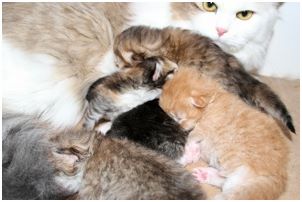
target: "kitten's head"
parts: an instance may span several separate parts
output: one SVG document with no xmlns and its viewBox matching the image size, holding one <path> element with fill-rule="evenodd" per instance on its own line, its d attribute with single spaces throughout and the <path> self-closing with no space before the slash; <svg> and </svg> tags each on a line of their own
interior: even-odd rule
<svg viewBox="0 0 302 202">
<path fill-rule="evenodd" d="M 160 98 L 160 105 L 165 112 L 172 118 L 180 124 L 185 130 L 189 130 L 193 129 L 200 118 L 202 117 L 204 109 L 206 108 L 208 104 L 214 101 L 217 89 L 216 90 L 217 86 L 205 78 L 203 78 L 201 74 L 200 76 L 198 70 L 191 68 L 181 68 L 178 72 L 174 74 L 173 78 L 164 85 L 162 94 Z"/>
<path fill-rule="evenodd" d="M 120 71 L 106 77 L 101 78 L 92 84 L 87 94 L 86 98 L 88 102 L 88 107 L 85 116 L 84 127 L 90 130 L 94 128 L 96 124 L 103 120 L 105 121 L 112 120 L 120 114 L 129 110 L 147 101 L 157 98 L 161 92 L 161 88 L 165 81 L 168 74 L 157 74 L 158 62 L 156 58 L 150 58 L 140 63 L 135 66 L 127 68 L 124 68 Z M 156 79 L 154 79 L 154 75 L 156 75 Z"/>
<path fill-rule="evenodd" d="M 114 43 L 115 62 L 118 67 L 122 69 L 126 68 L 130 68 L 134 67 L 151 59 L 156 62 L 156 66 L 154 73 L 152 77 L 153 81 L 155 81 L 162 76 L 164 76 L 177 69 L 177 64 L 171 61 L 166 58 L 163 58 L 160 49 L 163 44 L 165 40 L 162 38 L 161 29 L 153 29 L 143 26 L 134 26 L 125 30 L 116 37 Z"/>
<path fill-rule="evenodd" d="M 246 2 L 237 1 L 235 2 L 222 1 L 218 2 L 197 2 L 189 4 L 173 3 L 171 9 L 175 20 L 176 26 L 180 26 L 186 28 L 195 30 L 204 35 L 209 37 L 219 44 L 226 52 L 235 52 L 243 48 L 245 44 L 252 41 L 255 43 L 262 44 L 269 40 L 272 34 L 274 25 L 278 15 L 278 7 L 282 4 L 273 2 L 264 3 Z"/>
</svg>

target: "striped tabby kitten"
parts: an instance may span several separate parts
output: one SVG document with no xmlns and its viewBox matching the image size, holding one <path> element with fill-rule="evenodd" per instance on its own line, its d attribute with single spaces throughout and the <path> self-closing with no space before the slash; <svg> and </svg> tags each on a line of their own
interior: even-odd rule
<svg viewBox="0 0 302 202">
<path fill-rule="evenodd" d="M 185 199 L 189 200 L 198 199 L 206 199 L 197 182 L 190 173 L 187 172 L 182 166 L 166 157 L 127 140 L 121 140 L 95 135 L 95 133 L 80 132 L 69 134 L 69 137 L 65 135 L 59 135 L 53 141 L 57 146 L 57 150 L 52 152 L 51 159 L 54 164 L 60 166 L 61 174 L 55 179 L 68 189 L 69 188 L 78 193 L 73 196 L 75 199 L 88 200 L 104 200 L 109 199 L 114 200 L 118 199 L 129 200 L 140 200 L 147 199 L 151 200 L 168 199 Z"/>
</svg>

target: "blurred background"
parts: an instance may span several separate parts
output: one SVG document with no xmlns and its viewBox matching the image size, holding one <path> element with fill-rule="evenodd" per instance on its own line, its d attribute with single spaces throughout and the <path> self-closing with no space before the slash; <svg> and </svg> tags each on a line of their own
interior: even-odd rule
<svg viewBox="0 0 302 202">
<path fill-rule="evenodd" d="M 268 51 L 266 59 L 262 73 L 266 75 L 273 70 L 276 69 L 288 78 L 299 79 L 300 75 L 300 49 L 299 51 L 300 43 L 300 2 L 285 2 L 280 8 L 280 18 L 277 22 L 275 27 L 275 31 L 270 45 Z M 278 77 L 279 75 L 275 73 L 274 76 Z"/>
</svg>

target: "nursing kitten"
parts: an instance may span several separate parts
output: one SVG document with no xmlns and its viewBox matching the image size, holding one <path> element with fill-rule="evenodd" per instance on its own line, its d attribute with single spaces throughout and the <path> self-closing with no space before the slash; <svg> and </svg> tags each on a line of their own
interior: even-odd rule
<svg viewBox="0 0 302 202">
<path fill-rule="evenodd" d="M 36 117 L 28 116 L 20 114 L 14 114 L 4 113 L 2 119 L 2 199 L 9 200 L 13 199 L 16 200 L 49 199 L 64 199 L 73 193 L 65 189 L 55 181 L 56 168 L 48 159 L 49 152 L 51 151 L 53 145 L 48 141 L 47 137 L 50 133 L 50 129 L 45 126 L 45 124 L 38 122 Z"/>
<path fill-rule="evenodd" d="M 88 105 L 84 123 L 86 129 L 92 130 L 99 121 L 105 120 L 110 121 L 117 117 L 118 115 L 131 109 L 147 101 L 152 100 L 159 96 L 161 92 L 160 88 L 164 83 L 167 76 L 175 70 L 173 66 L 162 63 L 165 68 L 165 72 L 161 71 L 162 75 L 157 75 L 160 69 L 164 68 L 159 64 L 158 59 L 150 58 L 131 68 L 124 69 L 109 76 L 101 78 L 94 82 L 89 89 L 86 98 L 88 101 Z"/>
<path fill-rule="evenodd" d="M 183 30 L 176 28 L 155 29 L 143 26 L 139 26 L 129 28 L 116 37 L 114 45 L 114 51 L 117 57 L 117 64 L 121 67 L 131 67 L 149 57 L 158 57 L 175 63 L 181 68 L 185 66 L 198 69 L 200 73 L 218 81 L 226 90 L 238 96 L 248 104 L 255 107 L 264 112 L 283 122 L 291 131 L 295 133 L 295 129 L 293 125 L 292 119 L 285 106 L 280 99 L 266 84 L 262 83 L 248 74 L 234 56 L 228 54 L 223 51 L 207 37 L 203 37 L 188 30 Z"/>
<path fill-rule="evenodd" d="M 264 52 L 261 47 L 265 47 L 268 40 L 276 13 L 278 3 L 256 3 L 236 2 L 216 3 L 217 12 L 205 12 L 200 3 L 139 2 L 123 3 L 2 3 L 2 12 L 3 37 L 2 46 L 3 61 L 2 65 L 4 77 L 3 102 L 3 110 L 40 116 L 42 120 L 47 120 L 53 127 L 62 129 L 71 128 L 78 124 L 82 119 L 86 110 L 85 96 L 90 85 L 99 78 L 110 74 L 118 70 L 114 63 L 114 56 L 112 52 L 113 38 L 122 31 L 132 25 L 148 25 L 161 28 L 168 26 L 178 26 L 191 29 L 211 37 L 226 50 L 236 47 L 236 53 L 231 51 L 241 61 L 248 64 L 254 64 L 255 58 L 260 61 Z M 219 18 L 221 12 L 227 13 L 228 11 L 233 12 L 227 14 L 233 17 L 234 22 L 223 35 L 219 39 L 215 29 L 216 23 L 227 18 Z M 251 20 L 241 21 L 234 14 L 247 9 L 255 11 Z M 240 39 L 240 43 L 236 42 L 232 43 L 233 38 Z M 222 28 L 227 29 L 224 24 Z"/>
<path fill-rule="evenodd" d="M 123 139 L 128 139 L 132 141 L 136 142 L 148 148 L 159 152 L 173 159 L 177 159 L 183 154 L 185 142 L 186 142 L 187 133 L 181 128 L 179 124 L 167 115 L 160 107 L 157 99 L 150 101 L 136 107 L 131 110 L 120 115 L 113 121 L 111 128 L 106 134 L 107 138 L 108 137 Z"/>
<path fill-rule="evenodd" d="M 204 199 L 205 197 L 197 181 L 177 163 L 151 150 L 146 149 L 139 145 L 126 140 L 121 140 L 95 135 L 95 133 L 79 132 L 69 137 L 60 135 L 54 140 L 60 153 L 53 151 L 52 161 L 56 164 L 61 165 L 62 175 L 58 176 L 57 180 L 62 182 L 63 185 L 70 184 L 76 185 L 77 194 L 73 197 L 76 199 L 86 200 L 125 199 L 139 200 L 146 199 Z"/>
<path fill-rule="evenodd" d="M 277 199 L 285 190 L 287 178 L 287 167 L 289 151 L 286 138 L 275 120 L 265 114 L 260 112 L 249 106 L 237 97 L 221 88 L 219 83 L 213 79 L 201 74 L 196 69 L 183 67 L 174 76 L 172 80 L 167 81 L 163 88 L 163 92 L 160 98 L 160 106 L 172 117 L 182 125 L 182 127 L 188 130 L 192 130 L 189 134 L 185 149 L 184 155 L 179 159 L 179 163 L 186 164 L 195 162 L 201 159 L 209 163 L 210 167 L 206 168 L 197 168 L 193 173 L 199 181 L 203 183 L 208 183 L 222 188 L 222 193 L 214 198 L 219 199 Z"/>
</svg>

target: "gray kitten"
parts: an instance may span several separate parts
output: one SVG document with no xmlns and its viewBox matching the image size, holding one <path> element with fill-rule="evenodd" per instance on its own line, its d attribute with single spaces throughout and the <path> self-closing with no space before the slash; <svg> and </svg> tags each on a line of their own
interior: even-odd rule
<svg viewBox="0 0 302 202">
<path fill-rule="evenodd" d="M 47 140 L 47 136 L 50 131 L 42 124 L 38 123 L 34 117 L 17 114 L 11 114 L 5 113 L 2 118 L 2 198 L 6 200 L 11 199 L 63 199 L 71 193 L 64 189 L 55 182 L 55 168 L 48 159 L 49 152 L 52 146 Z"/>
</svg>

